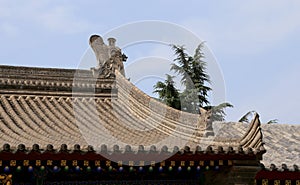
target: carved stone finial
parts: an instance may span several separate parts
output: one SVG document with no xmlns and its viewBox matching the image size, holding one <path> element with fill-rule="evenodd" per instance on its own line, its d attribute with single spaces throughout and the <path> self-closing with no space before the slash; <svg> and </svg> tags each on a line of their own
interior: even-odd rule
<svg viewBox="0 0 300 185">
<path fill-rule="evenodd" d="M 125 76 L 123 61 L 126 61 L 127 57 L 126 55 L 122 54 L 121 49 L 115 45 L 117 39 L 113 38 L 108 38 L 108 45 L 105 44 L 102 37 L 98 35 L 92 35 L 89 40 L 89 43 L 94 52 L 95 53 L 98 64 L 96 68 L 92 68 L 94 76 L 98 76 L 106 78 L 114 77 L 114 74 L 115 70 L 119 70 L 121 74 Z"/>
<path fill-rule="evenodd" d="M 109 44 L 109 46 L 115 47 L 115 45 L 116 39 L 114 38 L 108 38 Z"/>
<path fill-rule="evenodd" d="M 102 37 L 98 35 L 92 35 L 89 40 L 89 43 L 94 52 L 95 53 L 98 64 L 99 65 L 95 68 L 100 68 L 104 63 L 106 61 L 109 59 L 108 50 L 108 49 L 104 42 L 103 41 Z"/>
</svg>

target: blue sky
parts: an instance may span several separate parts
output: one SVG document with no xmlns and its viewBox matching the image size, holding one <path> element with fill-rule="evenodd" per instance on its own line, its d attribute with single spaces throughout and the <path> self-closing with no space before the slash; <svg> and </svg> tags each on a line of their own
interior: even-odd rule
<svg viewBox="0 0 300 185">
<path fill-rule="evenodd" d="M 255 110 L 261 115 L 262 123 L 272 119 L 278 119 L 280 123 L 300 123 L 300 115 L 297 110 L 300 99 L 300 72 L 300 57 L 299 53 L 300 43 L 300 10 L 300 1 L 294 0 L 270 0 L 236 1 L 232 0 L 226 1 L 133 1 L 71 1 L 56 0 L 42 1 L 0 0 L 0 63 L 4 65 L 13 65 L 70 68 L 77 68 L 82 60 L 82 58 L 89 49 L 88 40 L 89 36 L 96 33 L 102 35 L 116 28 L 129 23 L 151 20 L 167 22 L 181 26 L 190 31 L 206 42 L 222 71 L 226 89 L 226 101 L 230 102 L 236 107 L 227 110 L 228 116 L 227 121 L 235 121 L 248 111 Z M 124 50 L 129 57 L 128 61 L 144 56 L 161 56 L 168 59 L 171 52 L 167 46 L 143 44 L 138 44 Z"/>
</svg>

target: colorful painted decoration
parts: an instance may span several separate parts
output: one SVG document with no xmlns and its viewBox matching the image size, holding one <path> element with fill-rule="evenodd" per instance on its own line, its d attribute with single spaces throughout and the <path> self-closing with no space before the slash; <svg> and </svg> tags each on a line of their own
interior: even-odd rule
<svg viewBox="0 0 300 185">
<path fill-rule="evenodd" d="M 162 172 L 163 171 L 163 167 L 161 165 L 159 168 L 159 172 Z"/>
<path fill-rule="evenodd" d="M 65 166 L 64 169 L 65 172 L 68 172 L 69 171 L 69 167 L 67 166 Z"/>
<path fill-rule="evenodd" d="M 22 167 L 20 166 L 19 165 L 16 169 L 17 172 L 21 172 L 22 171 Z"/>
<path fill-rule="evenodd" d="M 28 167 L 28 172 L 33 172 L 33 167 L 31 166 Z"/>
<path fill-rule="evenodd" d="M 45 166 L 41 166 L 40 169 L 42 171 L 46 170 L 45 169 Z"/>
<path fill-rule="evenodd" d="M 190 170 L 191 172 L 191 167 L 189 165 L 187 168 L 188 173 Z"/>
<path fill-rule="evenodd" d="M 58 166 L 54 166 L 53 169 L 53 170 L 55 173 L 59 171 L 59 170 Z"/>
<path fill-rule="evenodd" d="M 10 171 L 10 168 L 7 166 L 4 167 L 4 172 L 6 172 L 6 173 Z"/>
<path fill-rule="evenodd" d="M 178 168 L 178 172 L 181 172 L 182 171 L 182 167 L 180 165 Z"/>
<path fill-rule="evenodd" d="M 80 170 L 81 170 L 79 166 L 76 166 L 75 169 L 76 172 L 80 172 Z"/>
<path fill-rule="evenodd" d="M 130 172 L 133 172 L 134 170 L 135 169 L 131 166 L 129 169 Z"/>
<path fill-rule="evenodd" d="M 149 168 L 149 172 L 153 172 L 153 167 L 151 165 Z"/>
<path fill-rule="evenodd" d="M 87 172 L 91 172 L 91 170 L 92 170 L 90 166 L 87 166 L 86 170 Z"/>
<path fill-rule="evenodd" d="M 141 165 L 139 168 L 140 173 L 141 172 L 143 171 L 143 167 Z"/>
</svg>

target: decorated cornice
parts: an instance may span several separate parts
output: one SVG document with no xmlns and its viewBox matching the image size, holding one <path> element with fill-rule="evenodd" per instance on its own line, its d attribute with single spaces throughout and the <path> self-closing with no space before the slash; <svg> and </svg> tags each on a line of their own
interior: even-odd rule
<svg viewBox="0 0 300 185">
<path fill-rule="evenodd" d="M 0 94 L 32 94 L 37 95 L 39 94 L 44 95 L 48 94 L 53 95 L 70 96 L 75 95 L 82 96 L 86 95 L 101 96 L 108 97 L 116 93 L 116 89 L 114 79 L 110 78 L 99 78 L 94 76 L 91 70 L 64 69 L 48 68 L 25 67 L 5 66 L 0 66 Z"/>
</svg>

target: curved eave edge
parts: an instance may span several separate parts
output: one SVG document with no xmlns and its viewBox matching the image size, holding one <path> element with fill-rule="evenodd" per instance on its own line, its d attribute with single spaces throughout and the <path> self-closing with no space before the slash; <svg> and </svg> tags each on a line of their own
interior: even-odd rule
<svg viewBox="0 0 300 185">
<path fill-rule="evenodd" d="M 151 101 L 152 111 L 157 112 L 161 112 L 161 110 L 165 110 L 167 112 L 171 115 L 176 115 L 182 118 L 196 121 L 195 125 L 196 124 L 198 124 L 199 128 L 207 128 L 207 123 L 203 121 L 203 120 L 200 115 L 201 114 L 195 114 L 175 109 L 159 101 L 148 95 L 123 76 L 117 69 L 115 72 L 118 92 L 119 94 L 122 90 L 129 91 L 131 92 L 136 99 L 136 100 L 143 106 L 139 108 L 142 109 L 147 106 L 149 106 L 149 101 L 145 104 L 144 100 Z"/>
<path fill-rule="evenodd" d="M 259 114 L 255 113 L 253 120 L 252 120 L 248 129 L 240 141 L 240 144 L 242 148 L 251 148 L 255 150 L 259 150 L 261 154 L 265 153 L 266 151 L 266 150 L 263 145 L 264 145 L 263 140 L 263 136 L 261 128 L 261 123 L 259 118 Z"/>
</svg>

